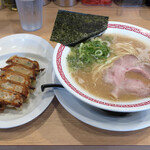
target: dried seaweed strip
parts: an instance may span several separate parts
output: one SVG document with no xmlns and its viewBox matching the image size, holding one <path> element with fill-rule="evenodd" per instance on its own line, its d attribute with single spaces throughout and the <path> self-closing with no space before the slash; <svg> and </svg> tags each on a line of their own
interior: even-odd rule
<svg viewBox="0 0 150 150">
<path fill-rule="evenodd" d="M 58 11 L 58 12 L 54 26 L 50 40 L 58 42 L 64 45 L 72 46 L 81 42 L 82 41 L 94 36 L 95 36 L 103 32 L 107 29 L 108 21 L 108 17 L 104 16 L 93 15 L 67 11 L 61 10 Z"/>
</svg>

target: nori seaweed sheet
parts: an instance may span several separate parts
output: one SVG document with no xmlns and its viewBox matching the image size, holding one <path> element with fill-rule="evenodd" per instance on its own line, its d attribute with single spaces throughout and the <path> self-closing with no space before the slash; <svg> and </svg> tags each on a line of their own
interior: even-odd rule
<svg viewBox="0 0 150 150">
<path fill-rule="evenodd" d="M 69 46 L 73 46 L 89 38 L 97 35 L 103 32 L 107 29 L 108 21 L 109 17 L 105 16 L 101 16 L 97 15 L 86 14 L 74 12 L 62 10 L 59 10 L 57 14 L 57 15 L 52 33 L 50 40 L 53 41 L 58 42 L 64 45 Z"/>
</svg>

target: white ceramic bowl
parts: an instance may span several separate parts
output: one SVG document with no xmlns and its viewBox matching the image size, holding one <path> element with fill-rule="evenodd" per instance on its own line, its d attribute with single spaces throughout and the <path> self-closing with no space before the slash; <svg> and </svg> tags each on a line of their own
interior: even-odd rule
<svg viewBox="0 0 150 150">
<path fill-rule="evenodd" d="M 72 79 L 71 75 L 68 70 L 66 57 L 70 51 L 70 48 L 66 46 L 64 46 L 58 43 L 54 51 L 53 60 L 53 66 L 57 77 L 61 83 L 68 91 L 81 100 L 89 104 L 90 105 L 103 109 L 111 111 L 120 112 L 133 112 L 146 110 L 150 108 L 150 99 L 148 98 L 146 98 L 129 102 L 114 102 L 94 96 L 82 88 Z M 111 21 L 110 23 L 109 21 L 108 27 L 105 33 L 114 33 L 122 35 L 126 35 L 131 37 L 134 38 L 139 39 L 146 43 L 150 43 L 150 31 L 140 27 L 133 25 L 125 23 L 119 22 L 115 22 Z"/>
</svg>

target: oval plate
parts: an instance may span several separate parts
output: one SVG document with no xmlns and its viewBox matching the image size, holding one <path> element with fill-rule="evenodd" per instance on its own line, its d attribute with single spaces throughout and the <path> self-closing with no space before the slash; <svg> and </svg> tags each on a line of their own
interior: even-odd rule
<svg viewBox="0 0 150 150">
<path fill-rule="evenodd" d="M 41 90 L 41 84 L 47 83 L 51 83 L 52 81 L 51 73 L 52 71 L 52 61 L 53 49 L 51 45 L 45 40 L 40 37 L 30 34 L 15 34 L 0 39 L 0 68 L 6 66 L 6 65 L 5 61 L 10 57 L 14 55 L 30 58 L 30 59 L 38 61 L 40 65 L 40 68 L 45 68 L 45 72 L 42 72 L 38 78 L 37 76 L 37 80 L 36 89 L 33 94 L 34 95 L 31 94 L 27 103 L 24 103 L 21 110 L 11 109 L 10 108 L 3 110 L 5 111 L 0 114 L 0 128 L 10 128 L 22 125 L 29 122 L 37 117 L 48 107 L 52 100 L 54 96 L 54 92 L 48 92 L 42 93 Z"/>
</svg>

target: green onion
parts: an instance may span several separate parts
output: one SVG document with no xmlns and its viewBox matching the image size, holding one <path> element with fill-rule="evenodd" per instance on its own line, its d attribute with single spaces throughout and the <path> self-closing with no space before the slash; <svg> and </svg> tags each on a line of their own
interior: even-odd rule
<svg viewBox="0 0 150 150">
<path fill-rule="evenodd" d="M 98 63 L 102 63 L 106 62 L 107 58 L 108 57 L 110 52 L 110 48 L 108 47 L 106 42 L 101 42 L 103 41 L 99 38 L 94 38 L 96 39 L 89 40 L 83 43 L 76 45 L 75 47 L 71 47 L 71 51 L 67 57 L 67 60 L 69 68 L 74 71 L 74 70 L 83 69 L 88 70 L 94 65 L 92 64 Z"/>
</svg>

